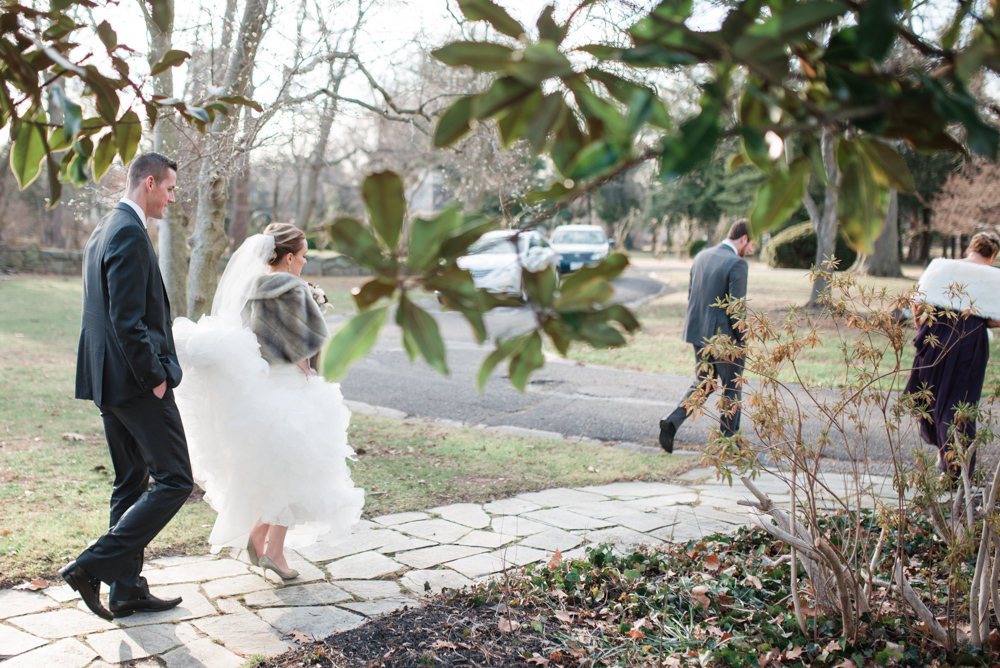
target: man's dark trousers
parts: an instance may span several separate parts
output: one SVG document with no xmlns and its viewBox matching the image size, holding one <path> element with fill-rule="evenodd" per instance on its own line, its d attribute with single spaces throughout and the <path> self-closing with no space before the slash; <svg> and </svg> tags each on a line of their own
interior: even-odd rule
<svg viewBox="0 0 1000 668">
<path fill-rule="evenodd" d="M 119 406 L 100 406 L 110 453 L 116 476 L 111 501 L 110 530 L 76 560 L 87 572 L 110 585 L 109 600 L 116 601 L 136 599 L 148 595 L 148 587 L 141 574 L 144 548 L 166 525 L 190 495 L 192 480 L 189 457 L 180 416 L 174 400 L 173 389 L 168 389 L 161 400 L 150 391 Z"/>
<path fill-rule="evenodd" d="M 723 400 L 720 405 L 721 433 L 727 437 L 731 437 L 739 430 L 741 413 L 739 409 L 741 394 L 740 381 L 744 363 L 739 359 L 731 361 L 716 358 L 704 353 L 704 347 L 694 346 L 697 380 L 689 389 L 681 403 L 666 419 L 673 424 L 676 432 L 689 415 L 684 402 L 699 390 L 703 383 L 712 375 L 723 389 Z M 703 362 L 707 362 L 707 369 Z"/>
</svg>

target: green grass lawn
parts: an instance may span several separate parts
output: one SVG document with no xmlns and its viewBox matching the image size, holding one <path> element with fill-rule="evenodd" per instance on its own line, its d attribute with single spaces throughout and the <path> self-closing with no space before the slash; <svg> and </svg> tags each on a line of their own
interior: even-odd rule
<svg viewBox="0 0 1000 668">
<path fill-rule="evenodd" d="M 639 308 L 637 312 L 642 328 L 624 348 L 600 350 L 578 347 L 571 350 L 570 359 L 647 372 L 694 376 L 694 359 L 692 347 L 681 340 L 686 308 L 690 263 L 683 265 L 673 262 L 665 269 L 656 271 L 656 276 L 675 288 L 672 292 Z M 748 308 L 758 312 L 766 312 L 772 320 L 781 320 L 789 307 L 802 306 L 809 300 L 811 285 L 806 270 L 773 269 L 751 260 L 748 287 Z M 845 344 L 848 355 L 860 336 L 848 327 L 833 328 L 827 323 L 821 330 L 820 345 L 802 352 L 797 362 L 798 375 L 786 364 L 778 378 L 784 382 L 795 382 L 797 377 L 810 384 L 832 386 L 843 384 L 845 377 Z M 904 267 L 905 279 L 862 278 L 860 283 L 870 286 L 886 286 L 891 294 L 902 293 L 913 287 L 922 268 Z M 987 385 L 1000 382 L 1000 367 L 988 365 L 986 381 Z M 912 364 L 913 348 L 908 345 L 904 348 L 902 362 L 904 370 Z M 991 344 L 993 360 L 1000 358 L 1000 337 Z M 915 332 L 910 327 L 905 334 L 909 342 Z M 887 341 L 874 341 L 881 347 L 888 347 Z M 899 382 L 905 383 L 905 372 Z"/>
<path fill-rule="evenodd" d="M 81 301 L 81 280 L 55 277 L 0 277 L 0 576 L 0 586 L 39 576 L 51 576 L 105 530 L 113 474 L 99 414 L 93 403 L 73 399 Z M 504 435 L 479 429 L 444 428 L 431 423 L 411 422 L 354 415 L 349 434 L 350 442 L 359 450 L 359 459 L 352 466 L 356 483 L 368 491 L 365 516 L 428 508 L 458 501 L 483 502 L 522 492 L 561 486 L 601 484 L 618 480 L 663 480 L 690 466 L 690 461 L 664 456 L 643 456 L 610 447 Z M 215 512 L 195 494 L 150 546 L 151 554 L 204 554 Z M 343 308 L 349 303 L 349 289 L 365 279 L 322 279 L 331 300 Z"/>
</svg>

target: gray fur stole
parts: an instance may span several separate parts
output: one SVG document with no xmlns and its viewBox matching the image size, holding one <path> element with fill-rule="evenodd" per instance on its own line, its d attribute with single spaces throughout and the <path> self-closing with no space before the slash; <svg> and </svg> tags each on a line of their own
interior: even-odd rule
<svg viewBox="0 0 1000 668">
<path fill-rule="evenodd" d="M 329 334 L 324 318 L 305 281 L 294 275 L 286 272 L 264 273 L 258 280 L 242 312 L 243 324 L 255 334 L 261 348 L 261 355 L 268 363 L 296 363 L 311 357 L 320 351 Z"/>
</svg>

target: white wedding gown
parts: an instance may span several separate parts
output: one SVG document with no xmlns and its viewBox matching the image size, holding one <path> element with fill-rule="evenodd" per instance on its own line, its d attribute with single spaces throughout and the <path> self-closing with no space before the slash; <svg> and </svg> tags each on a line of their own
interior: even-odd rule
<svg viewBox="0 0 1000 668">
<path fill-rule="evenodd" d="M 334 543 L 348 540 L 352 525 L 360 519 L 365 491 L 353 486 L 347 462 L 355 453 L 346 441 L 350 412 L 344 405 L 339 386 L 315 375 L 307 378 L 302 370 L 291 364 L 270 365 L 261 357 L 257 339 L 235 314 L 205 316 L 197 323 L 178 317 L 173 328 L 177 352 L 184 376 L 175 394 L 186 434 L 194 478 L 205 491 L 205 499 L 219 514 L 209 539 L 215 550 L 223 546 L 244 547 L 255 521 L 290 527 L 285 545 L 295 549 L 320 539 Z"/>
</svg>

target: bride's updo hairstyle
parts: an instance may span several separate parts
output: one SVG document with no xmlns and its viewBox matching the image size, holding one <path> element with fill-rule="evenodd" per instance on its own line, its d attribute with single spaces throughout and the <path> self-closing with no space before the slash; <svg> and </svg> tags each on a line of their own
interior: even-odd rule
<svg viewBox="0 0 1000 668">
<path fill-rule="evenodd" d="M 275 241 L 275 248 L 268 263 L 269 265 L 274 266 L 289 253 L 294 255 L 300 251 L 305 237 L 303 232 L 298 228 L 291 224 L 285 223 L 271 223 L 263 230 L 263 234 L 274 237 Z"/>
<path fill-rule="evenodd" d="M 974 235 L 971 240 L 969 245 L 968 250 L 974 251 L 985 258 L 995 257 L 1000 249 L 1000 240 L 996 235 L 986 232 L 982 232 Z"/>
</svg>

